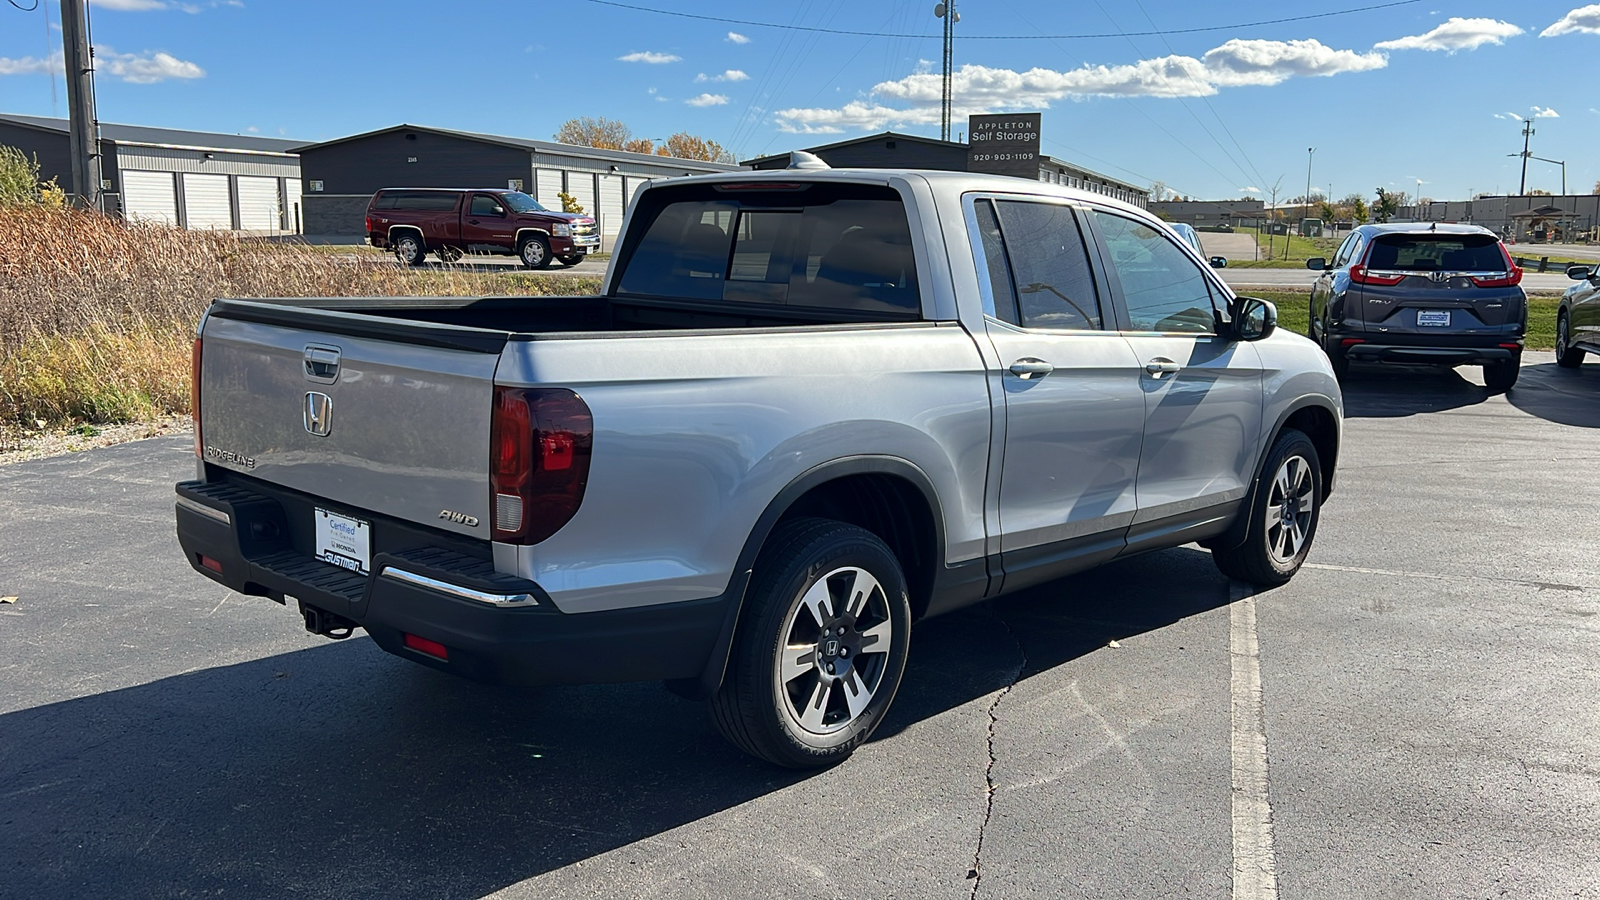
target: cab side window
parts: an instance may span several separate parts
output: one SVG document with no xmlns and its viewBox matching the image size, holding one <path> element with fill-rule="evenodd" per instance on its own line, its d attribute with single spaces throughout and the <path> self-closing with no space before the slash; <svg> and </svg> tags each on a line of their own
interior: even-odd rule
<svg viewBox="0 0 1600 900">
<path fill-rule="evenodd" d="M 1072 206 L 1032 201 L 979 200 L 975 208 L 995 304 L 996 318 L 1028 328 L 1055 330 L 1100 330 L 1103 326 L 1101 307 L 1083 237 Z"/>
<path fill-rule="evenodd" d="M 469 215 L 476 216 L 504 216 L 505 212 L 501 204 L 493 197 L 486 195 L 474 195 L 470 203 Z"/>
<path fill-rule="evenodd" d="M 1216 331 L 1217 314 L 1212 291 L 1202 270 L 1166 236 L 1154 228 L 1136 220 L 1112 213 L 1095 210 L 1092 214 L 1122 287 L 1132 330 L 1150 332 L 1211 333 Z"/>
</svg>

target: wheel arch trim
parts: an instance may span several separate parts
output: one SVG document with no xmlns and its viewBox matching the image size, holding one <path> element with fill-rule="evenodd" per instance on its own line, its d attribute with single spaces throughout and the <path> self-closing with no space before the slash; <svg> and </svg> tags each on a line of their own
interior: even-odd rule
<svg viewBox="0 0 1600 900">
<path fill-rule="evenodd" d="M 1273 447 L 1295 414 L 1310 409 L 1318 409 L 1332 418 L 1334 425 L 1332 452 L 1328 460 L 1319 460 L 1324 470 L 1321 503 L 1332 493 L 1342 435 L 1341 418 L 1337 405 L 1332 398 L 1318 394 L 1311 394 L 1299 398 L 1289 404 L 1279 415 L 1271 430 L 1263 441 L 1253 468 L 1250 489 L 1243 498 L 1237 518 L 1216 541 L 1217 545 L 1232 548 L 1241 545 L 1247 536 L 1247 526 L 1268 457 Z M 1307 435 L 1315 444 L 1315 436 Z"/>
</svg>

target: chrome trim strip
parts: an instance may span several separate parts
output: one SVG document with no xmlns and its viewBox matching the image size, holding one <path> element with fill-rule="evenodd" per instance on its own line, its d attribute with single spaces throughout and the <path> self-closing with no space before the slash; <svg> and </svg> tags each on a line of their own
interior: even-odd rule
<svg viewBox="0 0 1600 900">
<path fill-rule="evenodd" d="M 383 570 L 382 577 L 387 577 L 413 585 L 445 593 L 459 598 L 483 603 L 500 608 L 520 608 L 540 605 L 536 597 L 530 594 L 493 594 L 468 588 L 420 575 L 391 566 Z"/>
<path fill-rule="evenodd" d="M 231 527 L 231 517 L 227 512 L 210 507 L 185 497 L 178 496 L 175 503 L 180 507 L 187 509 Z"/>
</svg>

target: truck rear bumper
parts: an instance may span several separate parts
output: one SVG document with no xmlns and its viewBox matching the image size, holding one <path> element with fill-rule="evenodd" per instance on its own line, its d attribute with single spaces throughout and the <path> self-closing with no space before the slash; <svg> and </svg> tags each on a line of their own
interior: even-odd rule
<svg viewBox="0 0 1600 900">
<path fill-rule="evenodd" d="M 624 610 L 577 614 L 559 612 L 538 584 L 495 572 L 489 562 L 445 548 L 414 548 L 373 556 L 371 576 L 349 572 L 293 547 L 285 504 L 236 485 L 195 481 L 177 484 L 176 526 L 180 544 L 193 569 L 235 591 L 285 601 L 286 597 L 364 628 L 382 649 L 428 666 L 481 681 L 523 685 L 592 683 L 700 677 L 723 628 L 728 601 L 723 597 Z"/>
</svg>

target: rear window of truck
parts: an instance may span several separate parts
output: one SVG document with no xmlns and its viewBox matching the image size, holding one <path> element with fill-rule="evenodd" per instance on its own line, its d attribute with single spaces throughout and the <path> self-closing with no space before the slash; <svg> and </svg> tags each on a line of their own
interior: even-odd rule
<svg viewBox="0 0 1600 900">
<path fill-rule="evenodd" d="M 373 202 L 373 209 L 394 209 L 418 211 L 449 211 L 456 207 L 459 194 L 451 192 L 431 191 L 392 191 L 380 192 Z"/>
<path fill-rule="evenodd" d="M 890 188 L 858 185 L 814 184 L 783 190 L 720 190 L 707 184 L 650 192 L 638 211 L 637 242 L 625 251 L 617 293 L 630 296 L 833 309 L 917 316 L 922 307 L 908 222 L 900 196 Z"/>
<path fill-rule="evenodd" d="M 1507 270 L 1507 262 L 1496 238 L 1491 235 L 1381 235 L 1376 238 L 1367 259 L 1367 268 L 1374 270 L 1411 271 L 1482 271 L 1499 272 Z"/>
</svg>

